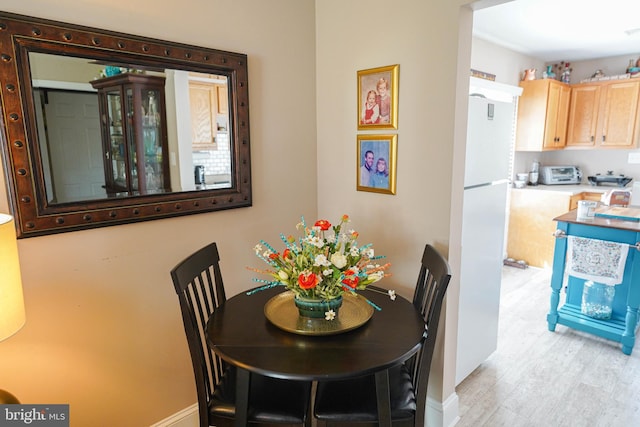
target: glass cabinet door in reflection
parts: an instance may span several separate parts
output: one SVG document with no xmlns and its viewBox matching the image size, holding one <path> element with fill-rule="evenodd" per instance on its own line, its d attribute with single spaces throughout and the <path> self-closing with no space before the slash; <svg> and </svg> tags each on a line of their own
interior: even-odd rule
<svg viewBox="0 0 640 427">
<path fill-rule="evenodd" d="M 105 174 L 105 188 L 109 197 L 159 193 L 170 191 L 166 122 L 165 121 L 164 77 L 134 73 L 125 73 L 92 81 L 92 86 L 98 90 Z"/>
</svg>

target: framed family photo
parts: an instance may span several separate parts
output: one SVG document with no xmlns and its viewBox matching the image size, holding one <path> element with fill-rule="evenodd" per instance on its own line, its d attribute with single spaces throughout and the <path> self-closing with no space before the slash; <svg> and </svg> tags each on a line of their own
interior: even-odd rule
<svg viewBox="0 0 640 427">
<path fill-rule="evenodd" d="M 396 190 L 396 169 L 397 147 L 397 135 L 357 135 L 357 190 L 381 193 L 386 194 L 395 194 Z"/>
<path fill-rule="evenodd" d="M 357 73 L 358 83 L 358 130 L 371 129 L 397 129 L 398 83 L 399 65 L 394 65 L 358 71 Z"/>
</svg>

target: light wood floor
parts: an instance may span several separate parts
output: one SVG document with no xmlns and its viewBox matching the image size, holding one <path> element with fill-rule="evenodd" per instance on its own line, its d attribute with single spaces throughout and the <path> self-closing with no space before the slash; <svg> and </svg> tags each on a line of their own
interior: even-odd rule
<svg viewBox="0 0 640 427">
<path fill-rule="evenodd" d="M 504 266 L 503 275 L 498 350 L 457 387 L 461 418 L 456 427 L 504 426 L 513 427 L 597 427 L 627 427 L 640 426 L 640 343 L 636 344 L 631 356 L 621 353 L 620 344 L 558 325 L 555 332 L 548 331 L 546 320 L 549 304 L 550 271 L 531 267 L 524 270 Z"/>
</svg>

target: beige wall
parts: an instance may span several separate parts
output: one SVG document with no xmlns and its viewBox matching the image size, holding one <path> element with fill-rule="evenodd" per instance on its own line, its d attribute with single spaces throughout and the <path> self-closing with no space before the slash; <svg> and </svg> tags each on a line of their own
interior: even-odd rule
<svg viewBox="0 0 640 427">
<path fill-rule="evenodd" d="M 430 242 L 446 254 L 450 252 L 451 224 L 459 223 L 451 209 L 452 197 L 461 200 L 462 182 L 454 189 L 454 120 L 456 101 L 458 34 L 460 5 L 465 1 L 435 0 L 405 0 L 392 3 L 382 0 L 355 1 L 323 0 L 316 2 L 317 24 L 318 210 L 321 216 L 336 217 L 345 211 L 365 224 L 364 238 L 371 240 L 388 255 L 393 275 L 385 284 L 409 298 L 412 294 L 424 245 Z M 357 132 L 357 70 L 399 64 L 399 118 L 397 131 L 378 131 L 377 134 L 398 133 L 397 192 L 396 196 L 356 191 L 356 135 L 373 131 Z M 435 359 L 429 396 L 439 403 L 453 394 L 455 353 Z M 456 279 L 450 290 L 450 300 L 457 304 Z M 468 67 L 469 55 L 467 51 L 464 79 L 468 91 Z M 455 323 L 447 336 L 455 341 Z M 466 92 L 464 92 L 464 125 L 466 130 Z M 462 44 L 470 46 L 470 33 Z M 457 317 L 457 310 L 446 314 Z M 470 30 L 470 15 L 465 24 Z M 448 370 L 447 378 L 443 378 L 444 370 Z M 455 346 L 447 348 L 455 352 Z"/>
<path fill-rule="evenodd" d="M 149 425 L 196 402 L 191 370 L 176 299 L 168 275 L 170 268 L 190 252 L 213 240 L 219 241 L 229 296 L 253 285 L 244 266 L 253 263 L 252 246 L 259 238 L 275 241 L 279 232 L 289 231 L 301 215 L 334 219 L 345 213 L 352 215 L 354 227 L 392 262 L 393 277 L 384 284 L 405 296 L 411 296 L 424 243 L 431 243 L 449 255 L 454 271 L 447 311 L 447 325 L 434 366 L 430 396 L 437 403 L 454 396 L 454 381 L 460 220 L 470 42 L 470 11 L 459 12 L 466 0 L 403 0 L 392 4 L 378 0 L 192 0 L 170 3 L 142 0 L 134 2 L 55 0 L 24 0 L 9 11 L 147 36 L 248 53 L 249 65 L 254 206 L 250 208 L 20 240 L 19 244 L 27 305 L 27 324 L 22 331 L 0 346 L 0 385 L 28 402 L 70 403 L 73 425 Z M 356 70 L 400 63 L 399 124 L 398 135 L 397 196 L 356 192 Z M 2 181 L 0 210 L 7 211 L 8 203 Z"/>
<path fill-rule="evenodd" d="M 3 6 L 7 11 L 248 54 L 254 207 L 19 240 L 28 322 L 18 334 L 0 344 L 0 388 L 10 390 L 26 403 L 70 403 L 72 426 L 148 426 L 196 402 L 192 371 L 176 298 L 168 271 L 190 252 L 214 240 L 220 244 L 224 278 L 230 296 L 254 285 L 245 266 L 254 264 L 253 245 L 261 238 L 276 240 L 279 232 L 292 229 L 300 215 L 316 216 L 316 183 L 315 40 L 314 3 L 310 0 L 192 0 L 179 2 L 91 0 L 26 0 Z M 0 212 L 9 211 L 3 174 L 0 180 Z"/>
</svg>

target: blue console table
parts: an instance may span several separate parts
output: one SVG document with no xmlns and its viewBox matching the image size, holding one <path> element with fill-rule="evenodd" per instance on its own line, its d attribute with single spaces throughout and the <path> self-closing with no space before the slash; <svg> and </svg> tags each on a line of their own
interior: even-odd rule
<svg viewBox="0 0 640 427">
<path fill-rule="evenodd" d="M 577 220 L 576 209 L 553 219 L 557 222 L 556 238 L 551 283 L 550 311 L 547 316 L 548 329 L 554 332 L 557 324 L 563 325 L 621 343 L 623 353 L 628 355 L 632 353 L 640 317 L 640 252 L 637 248 L 640 241 L 640 222 L 595 217 L 589 220 Z M 569 276 L 567 282 L 566 297 L 563 305 L 559 308 L 561 291 L 565 274 L 565 266 L 567 247 L 567 241 L 565 237 L 570 235 L 629 244 L 630 246 L 625 267 L 623 282 L 615 287 L 612 316 L 610 320 L 595 319 L 581 314 L 581 303 L 584 280 Z"/>
</svg>

